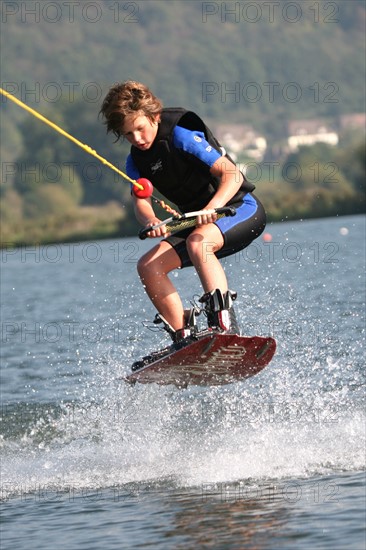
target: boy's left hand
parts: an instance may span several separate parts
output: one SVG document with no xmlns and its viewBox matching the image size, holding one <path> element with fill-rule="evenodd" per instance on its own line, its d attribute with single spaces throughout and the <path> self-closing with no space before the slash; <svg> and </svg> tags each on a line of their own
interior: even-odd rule
<svg viewBox="0 0 366 550">
<path fill-rule="evenodd" d="M 213 213 L 209 214 L 203 214 L 199 216 L 197 216 L 197 220 L 196 225 L 199 226 L 200 226 L 215 222 L 217 219 L 217 215 L 216 213 Z"/>
</svg>

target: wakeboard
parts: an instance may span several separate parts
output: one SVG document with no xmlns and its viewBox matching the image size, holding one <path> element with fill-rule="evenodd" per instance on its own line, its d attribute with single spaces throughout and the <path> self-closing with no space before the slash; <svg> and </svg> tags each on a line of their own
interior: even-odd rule
<svg viewBox="0 0 366 550">
<path fill-rule="evenodd" d="M 270 363 L 276 349 L 276 342 L 272 337 L 246 337 L 233 334 L 211 332 L 184 346 L 179 349 L 172 347 L 152 355 L 152 362 L 141 367 L 134 371 L 126 377 L 126 381 L 132 384 L 138 382 L 144 384 L 155 383 L 161 385 L 174 385 L 180 388 L 185 388 L 190 385 L 201 386 L 215 386 L 228 384 L 248 378 L 257 374 Z"/>
</svg>

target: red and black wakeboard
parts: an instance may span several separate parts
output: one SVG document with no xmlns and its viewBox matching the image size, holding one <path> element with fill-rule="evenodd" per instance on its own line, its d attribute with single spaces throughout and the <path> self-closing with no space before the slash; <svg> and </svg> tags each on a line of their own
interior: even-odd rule
<svg viewBox="0 0 366 550">
<path fill-rule="evenodd" d="M 143 384 L 154 383 L 161 385 L 174 385 L 183 389 L 189 385 L 208 386 L 229 384 L 256 375 L 269 364 L 276 350 L 276 342 L 272 337 L 246 337 L 233 334 L 209 333 L 177 350 L 172 347 L 165 355 L 159 356 L 150 363 L 133 372 L 126 377 L 126 381 L 132 383 L 138 382 Z"/>
</svg>

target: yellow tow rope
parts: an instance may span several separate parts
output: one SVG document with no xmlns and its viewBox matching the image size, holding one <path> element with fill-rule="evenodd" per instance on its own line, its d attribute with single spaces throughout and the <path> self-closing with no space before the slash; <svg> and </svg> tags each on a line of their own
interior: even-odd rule
<svg viewBox="0 0 366 550">
<path fill-rule="evenodd" d="M 145 188 L 139 183 L 120 170 L 100 155 L 88 145 L 84 144 L 71 135 L 39 113 L 30 107 L 8 92 L 1 88 L 0 89 L 1 94 L 22 108 L 27 111 L 40 120 L 77 145 L 85 151 L 96 158 L 105 165 L 117 173 L 133 185 L 142 190 Z"/>
</svg>

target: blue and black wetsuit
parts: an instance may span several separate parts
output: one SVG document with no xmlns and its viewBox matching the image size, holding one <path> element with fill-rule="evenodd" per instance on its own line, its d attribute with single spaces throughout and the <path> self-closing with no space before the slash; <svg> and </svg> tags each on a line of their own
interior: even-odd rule
<svg viewBox="0 0 366 550">
<path fill-rule="evenodd" d="M 217 191 L 220 181 L 210 173 L 211 166 L 222 156 L 227 156 L 233 163 L 209 129 L 195 113 L 179 108 L 165 108 L 162 112 L 158 133 L 152 146 L 146 152 L 131 146 L 131 152 L 127 160 L 127 174 L 134 179 L 141 177 L 149 179 L 157 190 L 183 212 L 199 210 L 205 207 Z M 222 218 L 214 222 L 220 230 L 224 239 L 224 246 L 215 254 L 220 258 L 236 253 L 246 247 L 263 232 L 266 222 L 264 209 L 260 202 L 252 193 L 255 187 L 246 180 L 244 176 L 240 188 L 227 204 L 235 206 L 237 214 L 233 217 Z M 185 240 L 195 228 L 188 228 L 164 239 L 175 249 L 181 260 L 183 268 L 192 265 L 186 249 Z"/>
</svg>

